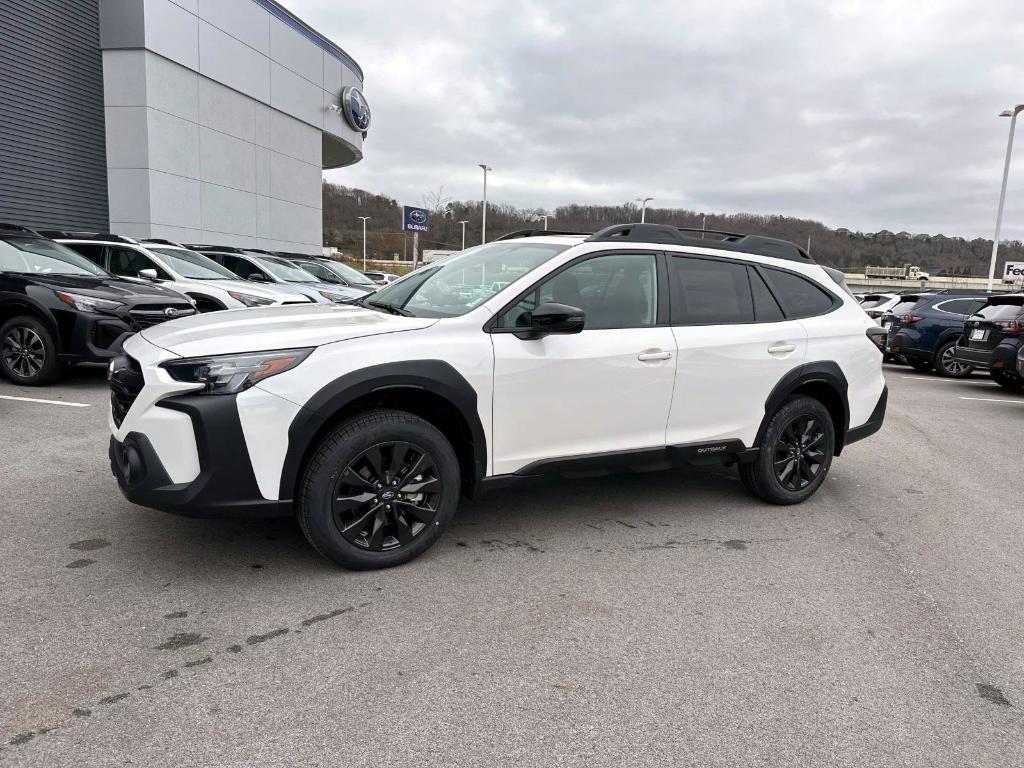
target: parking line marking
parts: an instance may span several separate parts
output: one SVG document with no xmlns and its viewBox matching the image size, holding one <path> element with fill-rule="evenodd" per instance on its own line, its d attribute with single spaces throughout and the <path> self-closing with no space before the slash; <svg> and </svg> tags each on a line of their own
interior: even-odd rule
<svg viewBox="0 0 1024 768">
<path fill-rule="evenodd" d="M 959 396 L 961 400 L 980 401 L 991 402 L 1006 403 L 1024 405 L 1024 400 L 1011 400 L 1007 399 L 985 398 Z"/>
<path fill-rule="evenodd" d="M 91 407 L 91 404 L 63 401 L 59 401 L 33 398 L 0 395 L 0 399 L 27 402 L 65 406 L 72 407 Z"/>
</svg>

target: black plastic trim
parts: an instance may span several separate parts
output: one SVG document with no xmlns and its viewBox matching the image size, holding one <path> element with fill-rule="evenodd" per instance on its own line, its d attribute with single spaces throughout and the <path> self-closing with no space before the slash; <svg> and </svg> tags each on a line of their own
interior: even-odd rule
<svg viewBox="0 0 1024 768">
<path fill-rule="evenodd" d="M 835 455 L 839 455 L 845 443 L 846 435 L 849 429 L 849 413 L 848 382 L 840 367 L 834 361 L 820 361 L 804 364 L 791 370 L 776 384 L 765 403 L 765 415 L 756 435 L 755 446 L 761 446 L 768 423 L 785 401 L 800 387 L 814 383 L 822 383 L 832 388 L 841 399 L 843 408 L 842 423 L 837 426 Z"/>
<path fill-rule="evenodd" d="M 472 436 L 473 476 L 463 480 L 468 482 L 470 493 L 486 474 L 487 464 L 487 447 L 485 433 L 477 411 L 477 392 L 453 366 L 443 360 L 414 360 L 371 366 L 346 374 L 326 385 L 313 395 L 296 416 L 288 430 L 288 447 L 281 475 L 280 494 L 281 498 L 291 498 L 295 490 L 305 458 L 319 432 L 337 413 L 354 400 L 379 390 L 401 388 L 420 389 L 441 397 L 455 407 L 467 425 Z"/>
<path fill-rule="evenodd" d="M 130 432 L 122 443 L 111 437 L 109 452 L 112 470 L 124 495 L 134 503 L 186 517 L 218 518 L 289 516 L 292 512 L 291 496 L 278 500 L 266 500 L 260 492 L 253 472 L 239 418 L 235 395 L 183 395 L 160 400 L 157 406 L 187 414 L 192 421 L 199 458 L 200 473 L 192 482 L 173 484 L 158 456 L 145 434 Z M 128 473 L 126 454 L 133 447 L 141 457 L 143 471 Z"/>
<path fill-rule="evenodd" d="M 591 235 L 585 242 L 629 242 L 682 245 L 747 253 L 785 260 L 811 264 L 815 263 L 805 251 L 792 242 L 775 238 L 712 230 L 698 230 L 657 224 L 633 223 L 609 226 Z"/>
<path fill-rule="evenodd" d="M 883 424 L 887 406 L 888 388 L 889 387 L 885 386 L 874 409 L 865 424 L 848 430 L 845 437 L 845 446 L 864 439 L 874 434 L 880 430 Z"/>
</svg>

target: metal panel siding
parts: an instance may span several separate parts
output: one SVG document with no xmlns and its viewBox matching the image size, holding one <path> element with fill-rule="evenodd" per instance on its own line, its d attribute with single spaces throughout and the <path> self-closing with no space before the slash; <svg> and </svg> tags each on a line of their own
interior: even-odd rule
<svg viewBox="0 0 1024 768">
<path fill-rule="evenodd" d="M 0 0 L 0 137 L 0 220 L 45 228 L 100 229 L 109 229 L 106 171 L 102 59 L 99 44 L 99 0 Z"/>
</svg>

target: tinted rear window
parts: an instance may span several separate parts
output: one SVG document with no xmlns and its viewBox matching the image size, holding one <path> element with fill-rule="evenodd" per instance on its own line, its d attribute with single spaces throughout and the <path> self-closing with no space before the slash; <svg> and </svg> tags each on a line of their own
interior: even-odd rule
<svg viewBox="0 0 1024 768">
<path fill-rule="evenodd" d="M 687 257 L 673 257 L 670 263 L 675 284 L 672 320 L 675 325 L 711 325 L 745 323 L 754 322 L 754 313 L 750 283 L 745 265 L 736 263 Z"/>
<path fill-rule="evenodd" d="M 783 309 L 789 318 L 802 318 L 823 314 L 831 310 L 835 302 L 835 298 L 810 280 L 796 274 L 769 268 L 763 268 L 775 296 L 779 299 Z"/>
<path fill-rule="evenodd" d="M 890 309 L 889 311 L 896 315 L 905 314 L 921 303 L 921 299 L 917 297 L 910 297 L 903 300 Z"/>
<path fill-rule="evenodd" d="M 872 309 L 889 301 L 891 297 L 882 295 L 870 295 L 861 300 L 861 307 L 864 309 Z"/>
<path fill-rule="evenodd" d="M 977 313 L 985 320 L 992 321 L 997 321 L 1012 320 L 1018 318 L 1024 311 L 1022 304 L 1014 303 L 1012 304 L 1004 303 L 998 304 L 991 304 L 984 307 Z"/>
</svg>

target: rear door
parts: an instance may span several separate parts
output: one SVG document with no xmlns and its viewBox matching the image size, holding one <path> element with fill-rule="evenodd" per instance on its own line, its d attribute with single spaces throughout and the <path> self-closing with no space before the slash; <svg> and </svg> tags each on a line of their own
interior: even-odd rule
<svg viewBox="0 0 1024 768">
<path fill-rule="evenodd" d="M 808 335 L 798 320 L 788 319 L 758 269 L 741 260 L 672 254 L 668 258 L 672 294 L 671 323 L 678 351 L 676 380 L 666 438 L 668 446 L 740 439 L 748 447 L 753 444 L 770 393 L 782 377 L 805 361 Z"/>
</svg>

